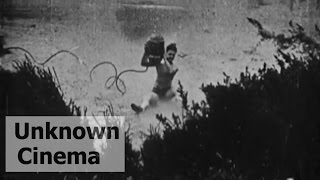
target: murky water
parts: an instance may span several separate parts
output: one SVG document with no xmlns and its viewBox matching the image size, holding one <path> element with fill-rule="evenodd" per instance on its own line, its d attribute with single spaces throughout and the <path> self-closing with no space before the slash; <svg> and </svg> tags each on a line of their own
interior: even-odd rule
<svg viewBox="0 0 320 180">
<path fill-rule="evenodd" d="M 158 5 L 153 3 L 148 3 L 146 4 L 119 4 L 115 14 L 117 22 L 120 24 L 120 28 L 122 32 L 128 39 L 133 40 L 147 37 L 152 33 L 161 33 L 159 34 L 174 32 L 179 30 L 186 26 L 190 20 L 191 14 L 185 9 L 183 7 L 175 6 Z"/>
</svg>

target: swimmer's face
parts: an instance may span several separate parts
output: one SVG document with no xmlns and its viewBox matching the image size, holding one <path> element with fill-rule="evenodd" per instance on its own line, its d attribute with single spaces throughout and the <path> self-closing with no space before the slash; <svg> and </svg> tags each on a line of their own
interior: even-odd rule
<svg viewBox="0 0 320 180">
<path fill-rule="evenodd" d="M 166 53 L 166 60 L 170 62 L 171 63 L 172 63 L 175 57 L 176 53 L 176 52 L 172 50 L 168 50 Z"/>
</svg>

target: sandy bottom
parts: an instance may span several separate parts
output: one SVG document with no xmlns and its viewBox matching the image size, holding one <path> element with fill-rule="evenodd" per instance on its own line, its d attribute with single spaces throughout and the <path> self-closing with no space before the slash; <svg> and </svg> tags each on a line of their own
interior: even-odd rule
<svg viewBox="0 0 320 180">
<path fill-rule="evenodd" d="M 144 95 L 151 91 L 156 75 L 155 69 L 151 68 L 145 73 L 129 73 L 121 76 L 126 86 L 127 91 L 123 96 L 114 86 L 109 89 L 104 88 L 106 79 L 114 74 L 112 67 L 107 65 L 100 66 L 93 72 L 93 81 L 91 82 L 89 76 L 90 69 L 99 62 L 108 61 L 114 63 L 119 72 L 126 69 L 134 69 L 141 70 L 140 61 L 143 51 L 143 45 L 150 32 L 146 31 L 146 33 L 133 38 L 122 29 L 127 25 L 136 26 L 138 25 L 125 22 L 118 22 L 113 9 L 104 14 L 97 14 L 95 9 L 87 9 L 86 14 L 78 14 L 78 16 L 56 19 L 21 19 L 7 20 L 0 30 L 6 34 L 6 47 L 18 46 L 27 49 L 40 63 L 59 50 L 68 50 L 78 55 L 83 64 L 67 54 L 61 54 L 48 63 L 46 67 L 54 67 L 57 72 L 60 83 L 67 99 L 73 98 L 77 105 L 88 108 L 88 115 L 93 114 L 97 115 L 106 110 L 111 101 L 115 115 L 124 115 L 134 135 L 135 148 L 141 144 L 140 132 L 146 132 L 150 125 L 157 125 L 156 114 L 161 113 L 170 118 L 173 113 L 181 115 L 181 104 L 176 101 L 162 103 L 137 116 L 130 108 L 130 103 L 140 103 Z M 290 18 L 299 23 L 303 23 L 304 19 L 283 7 L 277 7 L 270 5 L 255 9 L 248 10 L 242 9 L 241 4 L 231 4 L 219 3 L 212 7 L 201 7 L 184 16 L 177 24 L 172 21 L 168 22 L 159 30 L 164 36 L 167 44 L 171 42 L 176 42 L 181 56 L 177 56 L 175 62 L 180 69 L 173 82 L 176 87 L 179 79 L 188 93 L 189 99 L 197 101 L 204 100 L 204 96 L 200 89 L 201 84 L 223 82 L 223 71 L 234 79 L 248 66 L 250 71 L 255 72 L 265 62 L 270 66 L 275 63 L 273 56 L 276 52 L 271 42 L 265 42 L 255 51 L 248 53 L 259 40 L 256 29 L 247 22 L 246 17 L 251 17 L 257 19 L 268 28 L 280 33 L 287 28 Z M 15 54 L 1 58 L 1 65 L 9 69 L 11 59 L 23 59 L 23 53 L 17 50 Z M 171 23 L 175 24 L 174 28 L 169 28 Z"/>
</svg>

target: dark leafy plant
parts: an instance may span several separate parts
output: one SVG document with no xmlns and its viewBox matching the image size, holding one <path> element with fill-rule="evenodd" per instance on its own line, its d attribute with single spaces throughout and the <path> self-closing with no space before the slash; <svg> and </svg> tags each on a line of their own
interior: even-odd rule
<svg viewBox="0 0 320 180">
<path fill-rule="evenodd" d="M 144 163 L 143 173 L 152 179 L 164 179 L 170 177 L 179 177 L 183 179 L 276 179 L 291 177 L 298 179 L 318 179 L 320 175 L 316 173 L 319 167 L 320 148 L 319 143 L 319 131 L 320 117 L 318 112 L 320 108 L 320 47 L 317 41 L 306 34 L 301 26 L 290 22 L 291 28 L 288 35 L 278 34 L 265 30 L 257 20 L 247 19 L 257 27 L 262 40 L 270 40 L 274 42 L 278 50 L 275 56 L 279 67 L 269 67 L 265 64 L 256 74 L 252 74 L 246 69 L 234 83 L 227 75 L 223 83 L 203 85 L 201 89 L 205 93 L 206 101 L 188 103 L 187 94 L 180 83 L 178 91 L 181 98 L 184 112 L 182 117 L 173 115 L 171 119 L 158 114 L 157 118 L 164 128 L 162 133 L 153 133 L 148 136 L 142 148 L 142 159 Z"/>
<path fill-rule="evenodd" d="M 26 61 L 22 62 L 15 62 L 15 72 L 11 72 L 3 69 L 0 66 L 0 98 L 1 132 L 5 132 L 4 115 L 23 115 L 28 116 L 32 115 L 51 116 L 79 116 L 82 114 L 86 115 L 86 107 L 83 113 L 77 105 L 71 100 L 67 103 L 66 103 L 56 74 L 54 69 L 45 68 L 41 66 L 35 66 L 26 56 Z M 141 173 L 140 153 L 132 149 L 131 138 L 129 128 L 126 133 L 125 142 L 125 151 L 126 157 L 125 161 L 126 169 L 126 173 L 45 173 L 12 174 L 0 175 L 5 179 L 46 179 L 50 178 L 56 180 L 61 179 L 96 179 L 127 179 L 127 177 L 131 177 L 135 178 L 141 176 L 140 171 Z M 106 116 L 113 115 L 113 107 L 111 102 L 104 114 Z M 1 149 L 1 159 L 4 159 L 4 149 Z M 4 133 L 1 136 L 1 144 L 4 144 Z M 1 165 L 1 170 L 4 169 L 3 161 Z"/>
<path fill-rule="evenodd" d="M 1 82 L 3 90 L 6 104 L 6 115 L 63 115 L 67 116 L 76 115 L 81 115 L 80 108 L 76 106 L 74 102 L 71 99 L 68 104 L 65 103 L 60 86 L 56 82 L 57 80 L 54 75 L 53 70 L 48 69 L 46 70 L 40 67 L 34 65 L 29 61 L 25 61 L 23 62 L 16 62 L 15 65 L 16 72 L 12 72 L 4 71 L 4 69 L 2 73 L 4 77 Z"/>
</svg>

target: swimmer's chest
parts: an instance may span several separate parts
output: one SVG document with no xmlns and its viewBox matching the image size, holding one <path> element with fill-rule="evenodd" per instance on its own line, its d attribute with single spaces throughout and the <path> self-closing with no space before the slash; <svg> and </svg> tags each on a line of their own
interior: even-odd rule
<svg viewBox="0 0 320 180">
<path fill-rule="evenodd" d="M 168 64 L 170 63 L 164 62 L 157 66 L 157 70 L 158 76 L 170 76 L 174 75 L 175 70 L 175 66 L 173 65 Z"/>
</svg>

